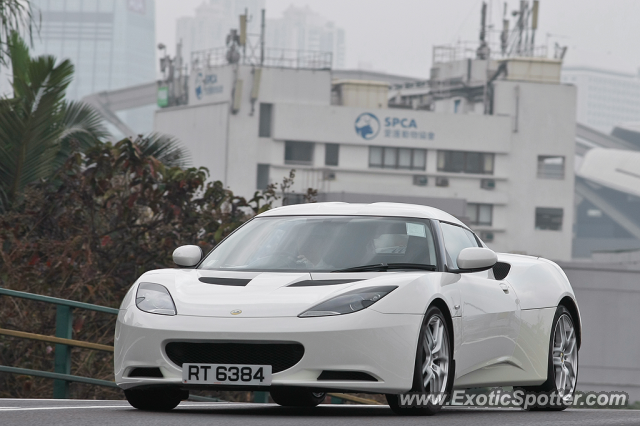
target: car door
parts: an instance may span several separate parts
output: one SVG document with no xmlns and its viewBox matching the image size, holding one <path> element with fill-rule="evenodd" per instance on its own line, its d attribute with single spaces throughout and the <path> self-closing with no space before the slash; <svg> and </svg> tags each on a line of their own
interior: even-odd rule
<svg viewBox="0 0 640 426">
<path fill-rule="evenodd" d="M 512 359 L 519 330 L 519 309 L 515 292 L 507 283 L 496 281 L 490 271 L 470 273 L 457 273 L 458 279 L 457 285 L 461 296 L 461 333 L 456 355 L 456 386 L 486 385 L 487 374 L 472 374 L 486 367 L 498 369 L 503 365 L 512 366 Z M 473 233 L 463 227 L 442 222 L 441 227 L 445 247 L 447 268 L 452 271 L 458 268 L 456 261 L 458 255 L 463 248 L 480 246 Z M 501 374 L 490 374 L 491 377 L 497 378 Z"/>
</svg>

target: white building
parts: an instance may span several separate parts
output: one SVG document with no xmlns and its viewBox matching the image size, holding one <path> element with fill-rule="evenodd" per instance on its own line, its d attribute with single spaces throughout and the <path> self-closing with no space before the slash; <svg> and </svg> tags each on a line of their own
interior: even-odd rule
<svg viewBox="0 0 640 426">
<path fill-rule="evenodd" d="M 530 59 L 509 60 L 507 79 L 502 74 L 492 85 L 492 114 L 483 114 L 475 91 L 437 100 L 435 111 L 388 108 L 389 84 L 359 80 L 332 80 L 332 73 L 322 65 L 315 69 L 305 69 L 220 65 L 192 73 L 188 106 L 162 109 L 157 112 L 155 130 L 177 136 L 191 151 L 197 166 L 208 166 L 212 178 L 221 180 L 236 193 L 249 195 L 271 183 L 279 182 L 292 168 L 297 170 L 295 192 L 300 194 L 310 187 L 320 190 L 319 201 L 373 202 L 392 201 L 426 204 L 443 209 L 465 220 L 496 250 L 540 255 L 559 260 L 570 260 L 574 209 L 575 86 L 560 84 L 560 61 Z M 477 60 L 463 60 L 458 63 L 436 65 L 434 83 L 464 80 L 497 68 L 497 63 Z M 541 70 L 544 75 L 531 75 L 530 69 Z"/>
<path fill-rule="evenodd" d="M 335 26 L 334 22 L 328 20 L 314 12 L 308 6 L 298 7 L 291 5 L 283 14 L 283 18 L 267 20 L 266 29 L 266 44 L 268 48 L 286 49 L 300 51 L 312 51 L 331 52 L 333 56 L 332 68 L 345 68 L 346 64 L 345 57 L 345 34 L 344 29 Z"/>
<path fill-rule="evenodd" d="M 239 16 L 245 14 L 245 10 L 248 11 L 249 17 L 247 24 L 247 32 L 251 34 L 260 34 L 261 12 L 265 7 L 265 0 L 208 0 L 196 8 L 194 16 L 187 16 L 178 18 L 176 28 L 176 40 L 182 43 L 182 55 L 188 63 L 191 57 L 191 52 L 224 47 L 230 30 L 239 28 Z"/>
<path fill-rule="evenodd" d="M 622 123 L 640 121 L 640 75 L 629 74 L 588 67 L 562 67 L 562 82 L 572 84 L 578 88 L 577 107 L 577 121 L 588 126 L 609 134 L 614 126 Z"/>
</svg>

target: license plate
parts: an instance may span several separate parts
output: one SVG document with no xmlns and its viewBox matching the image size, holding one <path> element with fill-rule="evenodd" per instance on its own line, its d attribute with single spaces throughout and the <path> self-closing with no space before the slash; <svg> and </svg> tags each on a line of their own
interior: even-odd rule
<svg viewBox="0 0 640 426">
<path fill-rule="evenodd" d="M 213 384 L 236 385 L 246 385 L 267 386 L 271 384 L 272 376 L 272 365 L 245 365 L 223 364 L 190 364 L 184 363 L 182 370 L 182 381 L 186 384 Z"/>
</svg>

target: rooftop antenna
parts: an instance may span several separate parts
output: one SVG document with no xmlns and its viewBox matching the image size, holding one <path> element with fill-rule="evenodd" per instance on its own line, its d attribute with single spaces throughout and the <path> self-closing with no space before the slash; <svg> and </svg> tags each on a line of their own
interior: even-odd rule
<svg viewBox="0 0 640 426">
<path fill-rule="evenodd" d="M 239 44 L 243 50 L 243 57 L 247 58 L 246 57 L 246 52 L 247 30 L 248 14 L 248 10 L 246 7 L 244 15 L 240 15 L 239 18 L 240 22 L 239 23 Z"/>
<path fill-rule="evenodd" d="M 532 15 L 531 30 L 532 28 L 531 45 L 531 53 L 533 57 L 533 55 L 535 47 L 535 35 L 538 25 L 539 0 L 534 0 L 533 2 Z"/>
<path fill-rule="evenodd" d="M 520 9 L 518 13 L 519 17 L 518 18 L 518 32 L 519 34 L 517 44 L 517 54 L 520 56 L 522 53 L 522 43 L 523 33 L 525 26 L 524 22 L 525 18 L 526 2 L 525 0 L 520 0 Z"/>
<path fill-rule="evenodd" d="M 488 59 L 490 53 L 489 48 L 486 41 L 486 18 L 487 6 L 486 2 L 483 2 L 481 12 L 481 21 L 480 38 L 479 36 L 480 41 L 480 45 L 477 50 L 476 55 L 476 59 Z"/>
<path fill-rule="evenodd" d="M 503 17 L 503 29 L 500 37 L 501 43 L 501 51 L 503 56 L 505 56 L 507 51 L 509 34 L 509 21 L 507 18 L 507 2 L 504 2 Z"/>
</svg>

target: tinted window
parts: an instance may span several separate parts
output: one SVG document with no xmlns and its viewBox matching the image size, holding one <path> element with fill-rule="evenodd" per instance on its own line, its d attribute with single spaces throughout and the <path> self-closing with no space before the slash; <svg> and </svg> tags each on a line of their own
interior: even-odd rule
<svg viewBox="0 0 640 426">
<path fill-rule="evenodd" d="M 425 170 L 426 162 L 426 150 L 422 149 L 401 148 L 391 147 L 379 147 L 371 146 L 369 153 L 369 167 L 378 167 L 396 169 L 410 169 Z"/>
<path fill-rule="evenodd" d="M 447 256 L 447 264 L 452 268 L 458 269 L 457 258 L 459 254 L 464 248 L 473 247 L 479 247 L 477 241 L 471 232 L 461 227 L 452 225 L 445 223 L 441 223 L 441 227 Z"/>
<path fill-rule="evenodd" d="M 259 116 L 259 137 L 271 137 L 272 108 L 272 104 L 268 103 L 260 103 Z"/>
<path fill-rule="evenodd" d="M 310 142 L 305 142 L 285 141 L 285 164 L 311 164 L 313 160 L 314 143 Z"/>
<path fill-rule="evenodd" d="M 564 179 L 565 171 L 565 158 L 562 156 L 538 156 L 537 175 L 538 178 L 551 179 Z"/>
<path fill-rule="evenodd" d="M 201 268 L 218 270 L 303 271 L 329 271 L 359 266 L 383 263 L 415 263 L 436 265 L 436 257 L 430 221 L 422 219 L 380 217 L 336 216 L 289 216 L 257 218 L 248 223 L 216 247 L 203 262 Z"/>
<path fill-rule="evenodd" d="M 494 154 L 490 153 L 486 153 L 459 151 L 448 151 L 440 150 L 438 153 L 437 167 L 438 171 L 462 173 L 487 174 L 493 174 L 494 170 Z"/>
<path fill-rule="evenodd" d="M 257 189 L 262 190 L 266 190 L 269 184 L 270 165 L 266 164 L 257 164 L 257 181 L 256 185 Z"/>
<path fill-rule="evenodd" d="M 563 208 L 536 208 L 535 215 L 536 213 L 535 222 L 535 229 L 542 230 L 553 230 L 558 231 L 562 230 Z"/>
<path fill-rule="evenodd" d="M 332 166 L 338 166 L 339 162 L 339 144 L 331 144 L 327 143 L 325 146 L 325 165 Z"/>
</svg>

